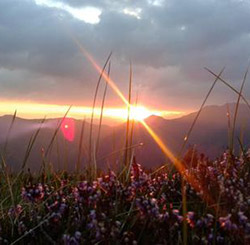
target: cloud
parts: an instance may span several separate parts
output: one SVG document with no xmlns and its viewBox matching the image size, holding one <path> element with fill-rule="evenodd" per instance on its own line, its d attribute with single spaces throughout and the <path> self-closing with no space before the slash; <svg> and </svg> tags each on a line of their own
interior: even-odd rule
<svg viewBox="0 0 250 245">
<path fill-rule="evenodd" d="M 85 6 L 86 7 L 77 8 L 69 6 L 69 5 L 59 1 L 45 0 L 35 0 L 35 2 L 37 5 L 44 6 L 50 8 L 55 8 L 60 10 L 65 11 L 72 15 L 75 18 L 90 24 L 97 24 L 100 22 L 100 18 L 101 10 L 97 8 L 93 7 Z"/>
<path fill-rule="evenodd" d="M 248 1 L 224 0 L 218 1 L 210 0 L 204 1 L 200 0 L 138 1 L 119 1 L 103 0 L 81 1 L 71 0 L 67 1 L 39 0 L 1 0 L 0 5 L 0 87 L 2 91 L 0 96 L 7 99 L 15 97 L 49 102 L 68 103 L 86 103 L 91 104 L 94 88 L 98 75 L 73 42 L 72 37 L 77 38 L 99 63 L 103 64 L 109 52 L 113 50 L 112 63 L 112 76 L 123 92 L 127 93 L 129 64 L 132 60 L 134 77 L 134 88 L 140 90 L 141 102 L 162 108 L 169 106 L 197 108 L 209 87 L 213 79 L 202 67 L 206 66 L 218 71 L 226 65 L 225 78 L 229 79 L 238 87 L 250 58 L 250 25 L 250 5 Z M 231 98 L 227 94 L 222 87 L 218 87 L 213 97 L 213 103 L 222 103 Z M 109 103 L 120 102 L 118 98 L 109 90 Z M 250 92 L 250 86 L 246 86 L 245 95 Z"/>
</svg>

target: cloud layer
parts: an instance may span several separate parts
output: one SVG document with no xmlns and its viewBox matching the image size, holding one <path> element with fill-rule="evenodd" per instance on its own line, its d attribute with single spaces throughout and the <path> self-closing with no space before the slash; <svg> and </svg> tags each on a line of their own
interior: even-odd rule
<svg viewBox="0 0 250 245">
<path fill-rule="evenodd" d="M 45 102 L 90 105 L 98 75 L 93 68 L 74 43 L 72 37 L 77 38 L 88 52 L 92 54 L 99 64 L 103 64 L 109 52 L 113 50 L 112 63 L 112 77 L 123 92 L 127 93 L 129 70 L 129 61 L 133 63 L 134 85 L 134 93 L 139 89 L 140 102 L 155 107 L 163 109 L 196 109 L 214 80 L 202 67 L 208 66 L 218 72 L 222 67 L 226 66 L 225 77 L 230 80 L 234 86 L 239 87 L 244 71 L 249 63 L 250 53 L 250 5 L 248 1 L 232 0 L 191 0 L 125 1 L 97 0 L 86 1 L 68 0 L 55 1 L 41 0 L 0 0 L 0 99 L 18 99 Z M 225 87 L 219 84 L 209 103 L 222 103 L 234 100 L 235 96 Z M 123 104 L 110 89 L 108 103 Z M 250 91 L 250 85 L 246 85 L 245 93 L 246 98 Z"/>
</svg>

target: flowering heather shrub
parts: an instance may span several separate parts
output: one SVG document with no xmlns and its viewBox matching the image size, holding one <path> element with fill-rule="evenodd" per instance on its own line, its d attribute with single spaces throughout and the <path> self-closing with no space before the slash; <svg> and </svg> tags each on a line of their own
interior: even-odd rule
<svg viewBox="0 0 250 245">
<path fill-rule="evenodd" d="M 153 174 L 145 172 L 140 165 L 134 162 L 131 168 L 129 181 L 122 183 L 114 172 L 109 171 L 107 175 L 100 175 L 95 181 L 77 180 L 77 176 L 66 175 L 58 180 L 58 177 L 51 178 L 43 183 L 28 181 L 19 191 L 20 197 L 15 205 L 5 209 L 2 208 L 0 219 L 0 244 L 9 244 L 16 241 L 16 244 L 43 244 L 47 243 L 58 244 L 182 244 L 182 232 L 183 222 L 187 223 L 188 240 L 189 244 L 250 244 L 250 192 L 249 155 L 240 158 L 234 158 L 225 153 L 221 159 L 211 162 L 202 157 L 194 167 L 187 169 L 184 173 L 160 172 Z M 197 185 L 186 183 L 186 190 L 187 206 L 188 212 L 184 215 L 182 209 L 182 192 L 181 188 L 182 176 L 191 175 Z"/>
</svg>

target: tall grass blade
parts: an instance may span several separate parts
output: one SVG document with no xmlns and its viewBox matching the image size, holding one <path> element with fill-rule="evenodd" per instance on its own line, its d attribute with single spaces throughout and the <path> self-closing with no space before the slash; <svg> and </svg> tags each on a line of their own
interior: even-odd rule
<svg viewBox="0 0 250 245">
<path fill-rule="evenodd" d="M 81 159 L 82 155 L 82 149 L 83 139 L 85 128 L 85 123 L 86 119 L 84 117 L 84 121 L 83 119 L 82 123 L 80 136 L 79 143 L 78 154 L 76 168 L 77 173 L 79 172 L 80 168 Z"/>
<path fill-rule="evenodd" d="M 243 82 L 242 82 L 238 97 L 236 105 L 234 117 L 232 131 L 232 136 L 231 149 L 233 152 L 234 146 L 234 142 L 235 130 L 237 117 L 239 105 L 243 90 L 244 85 L 246 81 L 247 76 L 249 68 L 248 67 L 244 75 Z"/>
<path fill-rule="evenodd" d="M 183 235 L 183 244 L 187 245 L 187 199 L 186 190 L 187 186 L 186 181 L 183 177 L 182 180 L 182 207 L 183 221 L 183 225 L 182 229 Z"/>
<path fill-rule="evenodd" d="M 245 125 L 246 127 L 245 122 L 244 120 L 241 125 L 240 131 L 240 135 L 239 140 L 241 143 L 241 145 L 243 145 L 244 139 L 244 137 Z M 239 155 L 241 155 L 243 153 L 240 149 Z"/>
<path fill-rule="evenodd" d="M 103 160 L 110 157 L 122 152 L 126 151 L 126 149 L 132 149 L 138 147 L 140 147 L 144 145 L 143 143 L 138 143 L 136 144 L 129 146 L 131 147 L 125 148 L 125 147 L 121 149 L 118 150 L 114 150 L 114 151 L 98 159 L 97 161 Z"/>
<path fill-rule="evenodd" d="M 116 150 L 116 131 L 115 127 L 113 127 L 112 134 L 112 152 L 115 152 Z M 116 162 L 116 158 L 114 155 L 112 158 L 113 169 L 115 166 L 117 169 Z"/>
<path fill-rule="evenodd" d="M 195 117 L 195 119 L 194 119 L 190 128 L 184 139 L 184 141 L 181 148 L 180 152 L 180 156 L 181 156 L 184 149 L 187 143 L 189 138 L 196 123 L 205 104 L 212 91 L 216 84 L 219 79 L 220 76 L 223 72 L 225 68 L 223 68 L 219 74 L 214 81 L 206 96 L 203 101 L 198 112 Z"/>
<path fill-rule="evenodd" d="M 35 142 L 42 127 L 42 126 L 46 119 L 46 116 L 41 122 L 40 126 L 37 130 L 34 135 L 31 136 L 25 153 L 24 159 L 22 163 L 21 168 L 14 181 L 13 180 L 13 185 L 15 184 L 22 175 L 26 166 L 27 163 L 30 155 L 31 153 Z"/>
<path fill-rule="evenodd" d="M 134 159 L 134 154 L 133 150 L 135 149 L 131 149 L 130 147 L 129 152 L 132 152 L 128 155 L 130 155 L 129 161 L 129 165 L 127 169 L 126 182 L 127 183 L 128 183 L 131 171 L 131 167 L 133 163 Z"/>
<path fill-rule="evenodd" d="M 45 223 L 49 221 L 48 220 L 55 214 L 49 215 L 51 214 L 47 214 L 41 222 L 37 225 L 28 231 L 26 232 L 13 242 L 10 244 L 13 245 L 18 243 L 19 245 L 21 241 L 22 240 L 27 236 L 28 236 L 33 233 L 35 233 L 33 232 Z"/>
<path fill-rule="evenodd" d="M 60 154 L 59 145 L 58 134 L 56 137 L 56 146 L 57 160 L 57 171 L 59 171 L 61 165 L 60 162 L 61 162 L 60 159 Z"/>
<path fill-rule="evenodd" d="M 218 79 L 233 91 L 237 94 L 240 95 L 240 96 L 244 102 L 245 102 L 249 109 L 250 111 L 250 105 L 247 100 L 243 95 L 242 93 L 241 95 L 239 91 L 238 91 L 226 81 L 223 79 L 218 75 L 209 69 L 207 68 L 205 68 L 207 71 L 216 77 L 218 77 Z"/>
<path fill-rule="evenodd" d="M 72 106 L 73 105 L 70 105 L 66 112 L 64 116 L 60 121 L 60 122 L 55 130 L 55 131 L 46 150 L 45 153 L 45 157 L 47 157 L 50 151 L 52 146 L 53 146 L 54 141 L 58 133 L 58 132 L 60 129 L 63 122 L 67 116 Z"/>
<path fill-rule="evenodd" d="M 125 150 L 126 148 L 125 153 L 125 158 L 124 163 L 126 167 L 128 165 L 128 161 L 129 157 L 128 154 L 129 140 L 130 124 L 130 118 L 131 102 L 132 85 L 132 65 L 130 61 L 130 69 L 129 82 L 129 86 L 128 103 L 128 113 L 127 118 L 126 133 L 126 137 Z"/>
<path fill-rule="evenodd" d="M 1 160 L 3 172 L 5 177 L 6 181 L 9 191 L 11 199 L 12 206 L 14 207 L 15 205 L 13 192 L 11 183 L 7 167 L 5 160 L 3 155 L 1 153 Z"/>
<path fill-rule="evenodd" d="M 238 142 L 241 150 L 241 154 L 242 152 L 243 156 L 245 151 L 242 140 L 241 139 L 237 137 Z"/>
<path fill-rule="evenodd" d="M 28 147 L 27 148 L 24 159 L 22 164 L 21 171 L 23 171 L 29 158 L 31 152 L 35 142 L 42 127 L 44 122 L 45 122 L 46 118 L 45 116 L 44 120 L 43 118 L 40 124 L 40 126 L 35 133 L 35 134 L 32 138 L 31 136 L 31 141 Z"/>
<path fill-rule="evenodd" d="M 229 146 L 228 144 L 229 150 L 230 148 L 231 150 L 230 145 L 232 141 L 232 137 L 231 124 L 231 118 L 229 105 L 227 103 L 227 115 L 228 129 L 228 138 Z"/>
<path fill-rule="evenodd" d="M 93 172 L 91 176 L 91 177 L 94 181 L 97 177 L 97 167 L 96 154 L 93 154 L 93 161 L 94 165 L 93 163 L 94 167 L 93 165 L 94 169 L 93 167 Z M 94 141 L 93 148 L 93 153 L 97 152 L 96 151 L 96 145 Z"/>
<path fill-rule="evenodd" d="M 97 158 L 98 154 L 98 153 L 100 141 L 101 130 L 103 115 L 104 108 L 106 96 L 107 91 L 107 87 L 108 83 L 106 83 L 105 86 L 102 102 L 101 108 L 101 112 L 99 121 L 98 134 L 97 136 L 96 151 L 95 153 Z M 111 62 L 109 62 L 108 71 L 108 79 L 110 76 L 111 66 Z"/>
<path fill-rule="evenodd" d="M 106 67 L 111 57 L 112 53 L 111 51 L 102 69 L 102 71 L 98 79 L 96 86 L 93 102 L 92 109 L 92 111 L 90 123 L 90 127 L 89 144 L 89 158 L 90 164 L 92 161 L 92 145 L 93 129 L 93 125 L 94 113 L 97 97 L 98 92 L 101 80 Z"/>
<path fill-rule="evenodd" d="M 17 113 L 17 111 L 16 109 L 13 115 L 11 123 L 6 136 L 5 144 L 3 149 L 4 155 L 6 152 L 9 140 L 9 137 L 15 121 Z"/>
<path fill-rule="evenodd" d="M 133 118 L 130 132 L 130 136 L 129 141 L 130 139 L 129 146 L 129 147 L 131 147 L 133 142 L 133 135 L 134 131 L 135 119 Z M 136 97 L 135 108 L 137 107 L 138 99 L 138 93 L 137 91 Z M 129 151 L 129 159 L 131 159 L 131 153 L 132 149 L 130 148 Z"/>
<path fill-rule="evenodd" d="M 68 150 L 68 146 L 67 142 L 68 143 L 66 139 L 64 137 L 63 142 L 63 150 L 64 154 L 63 158 L 64 162 L 63 164 L 64 168 L 63 166 L 64 171 L 67 171 L 68 169 L 68 152 L 69 154 Z"/>
</svg>

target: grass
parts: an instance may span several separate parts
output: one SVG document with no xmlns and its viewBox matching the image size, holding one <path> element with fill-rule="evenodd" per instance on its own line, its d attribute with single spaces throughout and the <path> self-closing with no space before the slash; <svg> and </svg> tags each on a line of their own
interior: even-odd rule
<svg viewBox="0 0 250 245">
<path fill-rule="evenodd" d="M 79 141 L 78 154 L 76 168 L 76 169 L 77 174 L 80 170 L 80 165 L 82 156 L 83 140 L 84 136 L 85 126 L 86 119 L 84 117 L 84 121 L 83 119 L 82 123 L 80 137 Z"/>
<path fill-rule="evenodd" d="M 8 145 L 8 138 L 15 122 L 16 112 L 13 116 L 1 156 L 0 191 L 0 243 L 23 244 L 27 243 L 38 244 L 50 243 L 57 244 L 186 244 L 246 244 L 250 242 L 249 181 L 250 157 L 241 141 L 239 141 L 243 156 L 236 156 L 232 150 L 226 153 L 218 161 L 212 162 L 202 158 L 195 159 L 195 149 L 192 150 L 192 156 L 182 172 L 174 171 L 166 165 L 156 170 L 146 171 L 137 163 L 134 154 L 134 148 L 141 146 L 141 143 L 133 145 L 134 122 L 130 117 L 130 109 L 132 94 L 132 65 L 130 64 L 128 103 L 128 116 L 126 124 L 125 145 L 123 149 L 116 149 L 107 156 L 98 158 L 103 113 L 107 89 L 107 82 L 103 93 L 96 145 L 93 139 L 93 121 L 99 86 L 107 65 L 109 78 L 111 67 L 111 52 L 104 65 L 95 89 L 90 126 L 89 146 L 87 154 L 82 152 L 84 146 L 85 118 L 82 123 L 79 141 L 75 173 L 57 172 L 50 167 L 48 158 L 61 126 L 71 107 L 67 111 L 55 130 L 46 150 L 43 154 L 43 162 L 40 173 L 36 175 L 26 171 L 27 163 L 34 144 L 45 120 L 41 121 L 41 126 L 30 139 L 20 172 L 16 175 L 10 172 L 5 157 Z M 215 78 L 184 140 L 178 160 L 183 162 L 183 152 L 203 108 L 217 82 L 221 81 L 238 95 L 232 130 L 229 112 L 228 114 L 230 140 L 234 139 L 237 115 L 240 99 L 250 106 L 242 93 L 247 76 L 246 72 L 239 92 L 222 78 L 223 68 L 218 75 L 206 68 Z M 99 172 L 95 162 L 117 154 L 123 156 L 121 164 L 124 168 L 116 170 L 110 169 L 106 172 Z M 89 165 L 82 171 L 81 165 L 82 155 L 89 156 Z"/>
<path fill-rule="evenodd" d="M 124 161 L 125 167 L 129 167 L 128 166 L 130 160 L 130 157 L 129 152 L 130 152 L 128 148 L 129 148 L 129 144 L 130 140 L 129 138 L 130 134 L 130 118 L 131 104 L 132 86 L 132 65 L 130 62 L 129 84 L 128 99 L 128 104 L 127 108 L 128 112 L 127 119 L 126 129 L 126 133 L 125 152 L 125 159 Z"/>
<path fill-rule="evenodd" d="M 247 69 L 244 75 L 243 81 L 240 89 L 237 101 L 234 115 L 233 126 L 232 131 L 232 135 L 231 150 L 235 149 L 234 148 L 234 145 L 235 131 L 237 116 L 238 111 L 239 107 L 240 100 L 242 95 L 244 85 L 245 85 L 246 80 L 248 72 L 248 69 Z"/>
<path fill-rule="evenodd" d="M 16 117 L 17 112 L 15 109 L 14 115 L 13 115 L 11 123 L 9 128 L 7 132 L 6 138 L 3 150 L 4 154 L 6 154 L 6 152 L 8 144 L 10 134 L 14 124 Z"/>
<path fill-rule="evenodd" d="M 185 148 L 191 134 L 197 121 L 204 106 L 208 99 L 216 84 L 219 79 L 219 78 L 222 74 L 225 68 L 223 68 L 219 74 L 214 81 L 206 96 L 205 97 L 205 98 L 200 107 L 200 108 L 197 113 L 193 121 L 189 130 L 184 139 L 184 141 L 180 151 L 180 156 L 182 156 L 183 152 L 183 151 Z"/>
<path fill-rule="evenodd" d="M 98 131 L 97 137 L 96 150 L 96 156 L 98 156 L 99 146 L 100 142 L 101 130 L 103 117 L 103 113 L 105 105 L 106 94 L 107 94 L 108 83 L 106 81 L 105 85 L 102 101 L 101 107 L 101 111 L 100 115 Z M 108 69 L 108 80 L 110 76 L 111 66 L 111 62 L 109 62 Z"/>
<path fill-rule="evenodd" d="M 89 159 L 90 165 L 93 161 L 92 160 L 92 147 L 93 127 L 94 113 L 97 97 L 100 84 L 103 74 L 105 71 L 105 69 L 111 57 L 112 53 L 111 51 L 103 67 L 102 72 L 101 72 L 96 85 L 95 92 L 93 100 L 92 113 L 90 121 L 90 128 L 89 145 Z"/>
<path fill-rule="evenodd" d="M 1 227 L 0 237 L 12 244 L 23 244 L 29 242 L 39 244 L 46 242 L 61 243 L 67 244 L 76 240 L 76 244 L 106 244 L 127 244 L 183 244 L 185 240 L 189 244 L 200 244 L 204 242 L 211 244 L 215 238 L 216 243 L 229 244 L 245 244 L 249 241 L 248 232 L 249 213 L 248 206 L 248 172 L 241 176 L 241 171 L 245 164 L 250 164 L 245 161 L 239 167 L 236 160 L 232 166 L 236 170 L 236 174 L 233 178 L 230 174 L 221 182 L 220 177 L 224 170 L 220 163 L 224 161 L 214 162 L 202 162 L 198 165 L 193 167 L 192 171 L 200 181 L 203 191 L 208 184 L 213 197 L 220 196 L 220 202 L 207 204 L 202 197 L 206 194 L 202 192 L 195 192 L 189 184 L 185 183 L 185 195 L 182 195 L 181 188 L 183 179 L 179 173 L 172 175 L 167 170 L 154 176 L 142 169 L 140 165 L 134 163 L 129 174 L 129 181 L 123 184 L 116 174 L 112 171 L 99 175 L 97 180 L 87 182 L 85 178 L 77 180 L 76 174 L 67 174 L 51 173 L 51 177 L 46 176 L 43 185 L 40 181 L 40 176 L 33 175 L 32 182 L 28 175 L 24 175 L 23 182 L 19 182 L 20 193 L 14 206 L 10 203 L 5 203 L 5 207 L 1 209 L 0 223 Z M 182 233 L 182 226 L 186 222 L 186 232 Z M 1 200 L 5 190 L 1 185 Z M 183 197 L 187 197 L 185 203 L 187 207 L 183 207 Z M 186 209 L 186 218 L 182 215 L 183 209 Z M 207 165 L 211 168 L 202 168 L 203 164 Z M 227 188 L 232 189 L 232 193 L 227 191 Z M 217 170 L 215 176 L 213 170 Z M 228 169 L 228 174 L 232 171 Z M 238 198 L 233 198 L 235 194 Z"/>
</svg>

